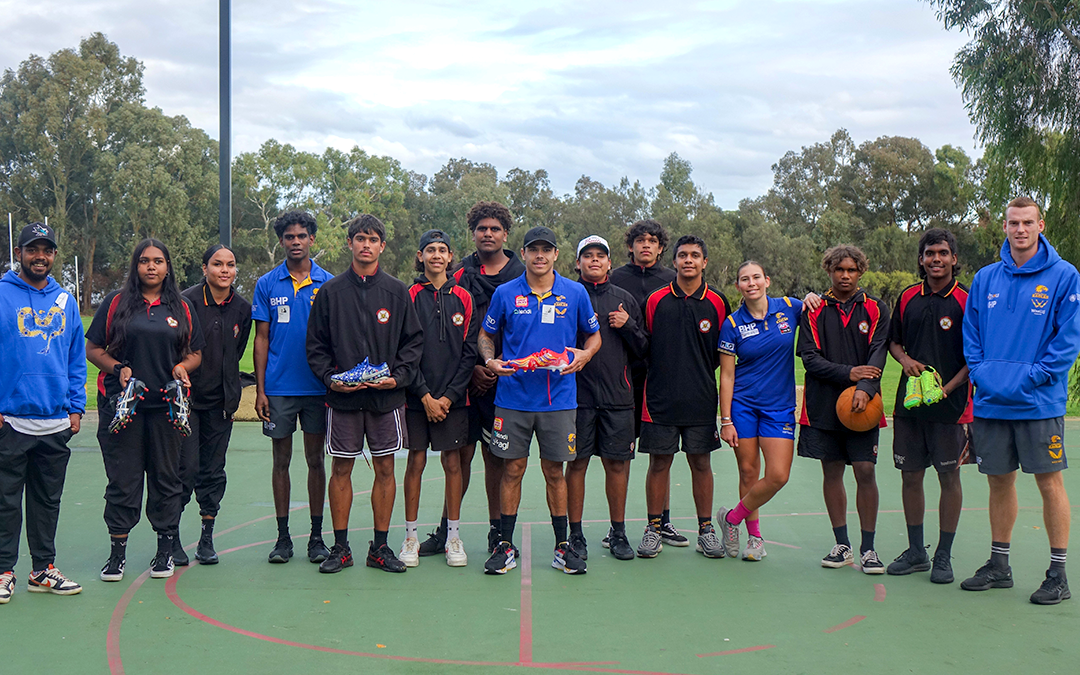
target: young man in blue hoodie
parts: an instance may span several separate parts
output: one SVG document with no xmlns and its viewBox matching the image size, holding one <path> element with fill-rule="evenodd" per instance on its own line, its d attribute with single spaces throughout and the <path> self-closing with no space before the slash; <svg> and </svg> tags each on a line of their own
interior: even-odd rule
<svg viewBox="0 0 1080 675">
<path fill-rule="evenodd" d="M 1042 234 L 1044 226 L 1037 203 L 1019 196 L 1006 207 L 1004 229 L 1007 238 L 1001 249 L 1001 260 L 980 270 L 974 279 L 964 320 L 964 353 L 975 388 L 974 403 L 973 442 L 979 468 L 988 478 L 992 543 L 990 560 L 960 585 L 964 590 L 977 591 L 1014 586 L 1008 558 L 1012 530 L 1017 517 L 1016 469 L 1034 474 L 1043 500 L 1043 512 L 1052 558 L 1043 584 L 1029 597 L 1033 604 L 1056 604 L 1071 597 L 1065 571 L 1071 509 L 1060 472 L 1067 467 L 1063 439 L 1069 372 L 1080 350 L 1080 276 L 1074 266 L 1063 260 Z"/>
<path fill-rule="evenodd" d="M 49 276 L 56 258 L 55 232 L 44 224 L 34 222 L 22 229 L 14 253 L 20 264 L 19 272 L 10 271 L 0 279 L 0 351 L 9 358 L 7 367 L 0 371 L 0 605 L 10 601 L 15 582 L 14 569 L 18 555 L 24 487 L 26 504 L 26 534 L 33 561 L 27 590 L 73 596 L 83 589 L 54 568 L 55 538 L 60 504 L 70 452 L 66 443 L 78 432 L 86 400 L 86 367 L 84 334 L 76 301 Z"/>
</svg>

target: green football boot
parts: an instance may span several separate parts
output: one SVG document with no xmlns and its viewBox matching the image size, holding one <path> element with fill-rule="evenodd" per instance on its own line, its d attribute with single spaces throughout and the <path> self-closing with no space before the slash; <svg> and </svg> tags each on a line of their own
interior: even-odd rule
<svg viewBox="0 0 1080 675">
<path fill-rule="evenodd" d="M 908 377 L 906 385 L 906 392 L 903 404 L 906 409 L 911 409 L 922 405 L 924 397 L 923 394 L 921 377 Z"/>
<path fill-rule="evenodd" d="M 941 401 L 945 396 L 942 386 L 942 380 L 940 375 L 932 367 L 928 366 L 919 377 L 924 405 L 931 405 Z"/>
</svg>

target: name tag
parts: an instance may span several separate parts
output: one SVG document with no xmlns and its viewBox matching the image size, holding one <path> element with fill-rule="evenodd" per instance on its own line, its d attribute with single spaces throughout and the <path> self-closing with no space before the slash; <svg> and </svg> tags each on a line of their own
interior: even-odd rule
<svg viewBox="0 0 1080 675">
<path fill-rule="evenodd" d="M 542 305 L 542 323 L 547 324 L 555 324 L 556 309 L 554 305 Z"/>
<path fill-rule="evenodd" d="M 290 307 L 287 305 L 279 305 L 277 308 L 277 315 L 278 323 L 290 323 Z"/>
</svg>

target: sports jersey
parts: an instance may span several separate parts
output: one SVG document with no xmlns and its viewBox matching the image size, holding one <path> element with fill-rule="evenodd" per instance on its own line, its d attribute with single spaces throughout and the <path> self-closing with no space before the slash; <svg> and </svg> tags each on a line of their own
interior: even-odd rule
<svg viewBox="0 0 1080 675">
<path fill-rule="evenodd" d="M 730 313 L 730 306 L 725 296 L 704 283 L 688 297 L 675 281 L 651 293 L 646 303 L 645 314 L 646 328 L 650 334 L 650 353 L 641 421 L 672 426 L 695 426 L 715 424 L 719 400 L 714 373 L 720 362 L 717 349 L 720 327 Z"/>
<path fill-rule="evenodd" d="M 927 282 L 916 284 L 902 291 L 891 318 L 889 336 L 890 341 L 903 347 L 908 356 L 935 369 L 942 378 L 942 385 L 950 381 L 965 365 L 962 326 L 968 294 L 966 288 L 955 280 L 941 291 L 933 292 Z M 922 420 L 949 423 L 968 423 L 972 421 L 970 383 L 938 403 L 908 409 L 903 406 L 908 378 L 902 374 L 896 394 L 894 416 L 918 418 Z"/>
<path fill-rule="evenodd" d="M 333 277 L 312 260 L 309 277 L 297 285 L 284 262 L 260 278 L 257 283 L 252 303 L 252 319 L 270 323 L 270 341 L 264 383 L 264 393 L 273 396 L 290 396 L 325 395 L 326 387 L 307 367 L 305 345 L 308 321 L 313 301 L 322 285 Z"/>
<path fill-rule="evenodd" d="M 765 411 L 778 411 L 795 407 L 794 344 L 803 302 L 796 298 L 767 298 L 768 303 L 766 316 L 760 320 L 754 318 L 744 303 L 724 321 L 720 332 L 719 352 L 737 357 L 733 394 L 733 400 L 753 409 Z"/>
<path fill-rule="evenodd" d="M 206 280 L 186 290 L 182 294 L 194 309 L 202 328 L 205 341 L 200 367 L 190 374 L 191 388 L 190 400 L 192 408 L 206 410 L 221 408 L 231 415 L 238 409 L 242 392 L 239 363 L 247 347 L 252 320 L 250 303 L 233 288 L 227 298 L 219 305 L 215 301 Z"/>
<path fill-rule="evenodd" d="M 816 310 L 804 312 L 800 318 L 796 353 L 803 361 L 806 370 L 802 412 L 798 424 L 824 430 L 846 430 L 837 417 L 835 407 L 840 394 L 852 384 L 872 397 L 880 392 L 880 379 L 863 379 L 855 383 L 850 380 L 851 369 L 858 365 L 870 365 L 884 370 L 887 353 L 889 311 L 885 303 L 871 296 L 860 288 L 846 301 L 841 303 L 829 289 L 822 296 L 823 303 Z M 886 426 L 883 414 L 879 426 Z"/>
<path fill-rule="evenodd" d="M 581 285 L 554 273 L 554 283 L 551 290 L 541 295 L 536 294 L 527 284 L 527 274 L 498 286 L 493 295 L 482 328 L 494 336 L 501 331 L 503 360 L 525 357 L 546 348 L 558 352 L 576 345 L 578 331 L 590 334 L 599 331 L 599 324 L 586 291 Z M 563 375 L 547 370 L 537 370 L 531 372 L 521 371 L 500 378 L 495 402 L 498 407 L 527 412 L 536 412 L 577 409 L 576 374 Z"/>
</svg>

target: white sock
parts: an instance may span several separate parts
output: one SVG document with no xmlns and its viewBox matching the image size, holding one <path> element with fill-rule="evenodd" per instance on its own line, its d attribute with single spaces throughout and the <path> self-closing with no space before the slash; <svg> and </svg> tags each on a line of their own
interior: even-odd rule
<svg viewBox="0 0 1080 675">
<path fill-rule="evenodd" d="M 406 521 L 406 538 L 417 538 L 417 521 Z"/>
<path fill-rule="evenodd" d="M 459 538 L 459 532 L 460 520 L 447 520 L 447 539 L 448 541 L 454 538 Z"/>
</svg>

